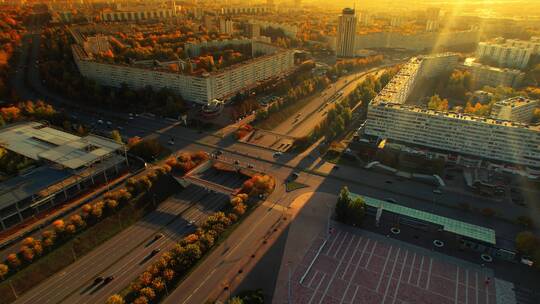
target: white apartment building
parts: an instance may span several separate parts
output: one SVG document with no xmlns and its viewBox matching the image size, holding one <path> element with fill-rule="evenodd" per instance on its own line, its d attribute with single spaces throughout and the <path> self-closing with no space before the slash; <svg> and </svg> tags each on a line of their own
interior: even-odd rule
<svg viewBox="0 0 540 304">
<path fill-rule="evenodd" d="M 155 89 L 168 88 L 180 95 L 186 100 L 201 104 L 205 104 L 214 99 L 225 99 L 244 89 L 256 86 L 258 82 L 262 81 L 291 72 L 294 67 L 294 51 L 259 42 L 252 42 L 252 53 L 263 52 L 265 55 L 214 72 L 197 75 L 184 74 L 164 68 L 148 68 L 136 66 L 103 63 L 96 61 L 78 45 L 72 45 L 73 56 L 80 72 L 84 76 L 106 86 L 119 87 L 124 83 L 135 90 L 150 86 Z"/>
<path fill-rule="evenodd" d="M 480 42 L 476 52 L 476 57 L 480 59 L 488 59 L 493 61 L 502 67 L 522 69 L 526 67 L 534 50 L 528 47 L 524 47 L 520 45 L 507 44 L 504 40 L 498 39 L 493 42 Z"/>
<path fill-rule="evenodd" d="M 405 20 L 403 16 L 399 15 L 393 15 L 395 16 L 391 16 L 390 21 L 390 26 L 395 27 L 399 27 L 403 25 L 404 21 Z"/>
<path fill-rule="evenodd" d="M 354 9 L 344 8 L 342 12 L 338 19 L 337 37 L 336 46 L 336 53 L 338 57 L 354 57 L 356 49 L 355 47 L 356 27 L 358 21 Z"/>
<path fill-rule="evenodd" d="M 229 18 L 220 18 L 219 21 L 219 31 L 220 33 L 232 35 L 234 31 L 234 22 Z"/>
<path fill-rule="evenodd" d="M 85 37 L 85 39 L 83 42 L 83 48 L 87 53 L 96 54 L 102 53 L 108 51 L 111 47 L 109 41 L 109 36 L 101 35 L 97 35 L 95 36 Z"/>
<path fill-rule="evenodd" d="M 172 18 L 176 16 L 176 10 L 172 8 L 162 8 L 144 7 L 136 8 L 137 7 L 129 9 L 123 9 L 112 11 L 101 11 L 100 16 L 101 20 L 106 22 L 123 21 L 135 21 L 146 20 L 165 19 Z"/>
<path fill-rule="evenodd" d="M 261 14 L 268 13 L 272 12 L 272 5 L 260 5 L 256 6 L 237 6 L 225 7 L 221 8 L 220 13 L 223 15 L 229 15 L 250 14 Z"/>
<path fill-rule="evenodd" d="M 532 100 L 522 97 L 515 97 L 509 99 L 498 101 L 493 104 L 490 117 L 494 119 L 510 121 L 515 122 L 526 123 L 530 123 L 532 119 L 534 111 L 538 105 L 538 100 Z"/>
<path fill-rule="evenodd" d="M 285 35 L 291 38 L 296 38 L 298 31 L 298 27 L 294 25 L 282 23 L 254 19 L 250 19 L 248 22 L 251 24 L 254 24 L 259 25 L 260 29 L 273 28 L 282 30 Z"/>
<path fill-rule="evenodd" d="M 365 134 L 382 139 L 439 150 L 503 162 L 523 165 L 531 167 L 540 167 L 540 126 L 534 126 L 516 122 L 489 118 L 485 118 L 450 112 L 440 112 L 403 104 L 406 97 L 414 87 L 421 75 L 433 75 L 438 69 L 433 69 L 427 74 L 423 74 L 423 58 L 414 58 L 403 67 L 404 72 L 400 71 L 368 106 L 368 113 L 365 128 Z M 516 110 L 515 117 L 523 115 Z M 518 101 L 506 101 L 511 104 Z"/>
<path fill-rule="evenodd" d="M 361 10 L 359 13 L 359 24 L 362 26 L 368 26 L 372 24 L 372 14 L 366 10 Z"/>
<path fill-rule="evenodd" d="M 515 47 L 527 49 L 532 49 L 532 53 L 535 54 L 540 54 L 540 37 L 531 37 L 531 39 L 527 41 L 525 40 L 511 39 L 507 39 L 505 44 Z"/>
<path fill-rule="evenodd" d="M 474 58 L 467 58 L 465 61 L 463 66 L 471 72 L 473 84 L 475 88 L 481 88 L 485 86 L 489 86 L 493 87 L 502 86 L 511 87 L 515 88 L 520 86 L 525 74 L 519 70 L 515 69 L 501 68 L 494 67 L 474 62 Z"/>
</svg>

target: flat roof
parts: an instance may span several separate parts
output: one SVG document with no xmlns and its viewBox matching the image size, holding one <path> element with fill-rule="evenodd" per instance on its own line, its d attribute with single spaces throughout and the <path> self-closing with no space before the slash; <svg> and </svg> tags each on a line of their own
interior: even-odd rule
<svg viewBox="0 0 540 304">
<path fill-rule="evenodd" d="M 123 146 L 111 139 L 92 135 L 81 137 L 59 130 L 50 127 L 43 123 L 37 122 L 23 122 L 0 129 L 0 141 L 6 149 L 34 160 L 46 160 L 71 169 L 76 169 L 99 160 L 102 157 L 112 153 Z"/>
<path fill-rule="evenodd" d="M 441 216 L 431 213 L 415 209 L 373 198 L 352 193 L 349 195 L 354 199 L 359 197 L 363 199 L 366 205 L 376 208 L 382 207 L 382 209 L 397 214 L 420 220 L 434 224 L 441 225 L 444 231 L 450 232 L 465 237 L 494 245 L 496 244 L 496 240 L 495 231 L 492 229 Z"/>
</svg>

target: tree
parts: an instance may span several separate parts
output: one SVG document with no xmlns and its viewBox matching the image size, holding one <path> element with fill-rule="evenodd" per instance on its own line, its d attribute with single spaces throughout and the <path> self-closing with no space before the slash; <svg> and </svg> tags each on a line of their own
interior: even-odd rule
<svg viewBox="0 0 540 304">
<path fill-rule="evenodd" d="M 0 263 L 0 279 L 3 280 L 8 273 L 9 272 L 9 268 L 6 264 Z"/>
<path fill-rule="evenodd" d="M 123 143 L 121 134 L 120 133 L 118 130 L 114 130 L 110 132 L 112 133 L 110 134 L 112 139 L 117 142 L 121 144 Z"/>
<path fill-rule="evenodd" d="M 139 292 L 141 295 L 150 300 L 154 299 L 156 295 L 154 289 L 153 289 L 150 287 L 144 287 L 146 288 L 142 288 Z"/>
<path fill-rule="evenodd" d="M 431 97 L 428 103 L 428 109 L 438 111 L 447 111 L 448 109 L 448 100 L 446 99 L 442 99 L 438 96 L 440 95 L 435 95 Z"/>
<path fill-rule="evenodd" d="M 244 302 L 241 298 L 237 297 L 234 297 L 230 299 L 227 302 L 227 304 L 244 304 Z"/>
<path fill-rule="evenodd" d="M 363 199 L 359 197 L 354 200 L 351 200 L 347 209 L 347 213 L 349 221 L 354 224 L 361 224 L 365 214 L 365 203 Z"/>
<path fill-rule="evenodd" d="M 148 298 L 147 298 L 144 296 L 140 296 L 136 298 L 133 302 L 133 304 L 147 304 L 149 303 Z"/>
<path fill-rule="evenodd" d="M 342 221 L 346 220 L 347 216 L 347 211 L 350 201 L 351 201 L 349 192 L 348 187 L 344 186 L 341 190 L 339 195 L 335 209 L 336 215 L 337 220 Z"/>
<path fill-rule="evenodd" d="M 16 269 L 21 265 L 21 262 L 18 257 L 17 254 L 11 253 L 13 254 L 9 254 L 6 258 L 6 260 L 8 264 L 11 268 Z"/>
<path fill-rule="evenodd" d="M 540 242 L 539 238 L 529 231 L 524 231 L 517 234 L 515 242 L 517 250 L 526 254 L 531 254 L 535 251 L 539 249 L 540 249 Z"/>
<path fill-rule="evenodd" d="M 107 299 L 106 304 L 125 304 L 125 302 L 122 296 L 118 295 L 119 294 L 114 294 Z"/>
</svg>

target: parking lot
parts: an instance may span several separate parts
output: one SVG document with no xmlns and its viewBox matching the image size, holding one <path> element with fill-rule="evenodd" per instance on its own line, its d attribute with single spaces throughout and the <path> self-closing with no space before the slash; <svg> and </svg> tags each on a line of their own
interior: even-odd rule
<svg viewBox="0 0 540 304">
<path fill-rule="evenodd" d="M 414 303 L 436 303 L 440 304 L 461 303 L 465 304 L 504 303 L 496 300 L 496 286 L 502 286 L 503 282 L 494 278 L 491 270 L 460 260 L 417 247 L 409 245 L 359 230 L 340 229 L 335 227 L 325 243 L 325 235 L 321 235 L 313 242 L 312 246 L 294 272 L 291 295 L 296 303 L 361 303 L 365 304 Z"/>
</svg>

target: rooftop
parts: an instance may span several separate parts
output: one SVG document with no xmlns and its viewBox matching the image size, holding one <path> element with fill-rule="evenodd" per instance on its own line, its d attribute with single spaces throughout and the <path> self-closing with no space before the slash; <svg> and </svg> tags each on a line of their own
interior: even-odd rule
<svg viewBox="0 0 540 304">
<path fill-rule="evenodd" d="M 71 169 L 77 169 L 81 167 L 89 165 L 112 153 L 117 150 L 121 149 L 122 145 L 110 139 L 93 135 L 81 137 L 59 130 L 50 127 L 44 123 L 34 122 L 23 122 L 0 129 L 0 141 L 6 149 L 34 160 L 46 160 Z"/>
<path fill-rule="evenodd" d="M 442 226 L 444 231 L 445 231 L 493 245 L 496 243 L 496 238 L 495 231 L 492 229 L 441 216 L 431 213 L 391 203 L 386 201 L 351 193 L 351 197 L 354 199 L 358 197 L 362 198 L 367 205 L 374 208 L 380 208 L 396 214 L 407 216 L 411 218 L 417 219 L 434 224 Z"/>
<path fill-rule="evenodd" d="M 536 103 L 539 101 L 530 99 L 520 96 L 516 96 L 518 97 L 513 97 L 508 99 L 497 101 L 495 104 L 502 106 L 506 106 L 517 107 L 532 103 Z"/>
</svg>

